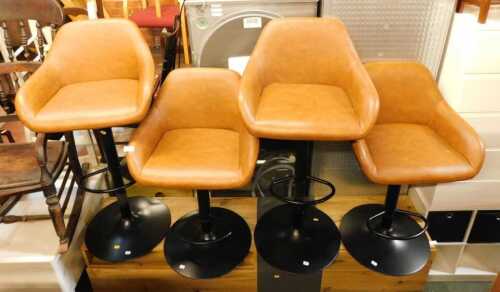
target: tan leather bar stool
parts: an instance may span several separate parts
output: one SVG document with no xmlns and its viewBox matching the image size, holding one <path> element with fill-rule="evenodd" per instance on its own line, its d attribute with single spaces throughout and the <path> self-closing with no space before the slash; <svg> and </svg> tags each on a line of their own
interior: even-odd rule
<svg viewBox="0 0 500 292">
<path fill-rule="evenodd" d="M 146 254 L 162 240 L 168 229 L 170 222 L 170 213 L 162 203 L 154 199 L 143 197 L 127 198 L 118 158 L 112 135 L 111 127 L 128 125 L 140 122 L 148 111 L 153 90 L 154 76 L 154 63 L 149 49 L 136 25 L 126 20 L 110 19 L 108 20 L 84 21 L 74 22 L 63 26 L 58 32 L 48 56 L 40 68 L 35 72 L 18 92 L 16 98 L 16 108 L 20 119 L 33 131 L 48 133 L 64 132 L 68 147 L 70 165 L 80 188 L 91 192 L 104 193 L 109 192 L 117 197 L 117 201 L 100 211 L 88 225 L 85 238 L 86 245 L 95 256 L 108 261 L 121 261 Z M 108 168 L 84 175 L 80 165 L 72 131 L 92 129 L 103 146 Z M 88 188 L 85 182 L 91 176 L 108 170 L 112 177 L 113 185 L 111 189 L 97 190 Z"/>
<path fill-rule="evenodd" d="M 330 182 L 311 176 L 312 141 L 337 141 L 358 139 L 364 136 L 375 122 L 378 109 L 377 93 L 354 48 L 345 27 L 339 20 L 331 18 L 289 18 L 271 21 L 262 32 L 243 75 L 240 93 L 240 106 L 245 122 L 251 133 L 258 137 L 290 141 L 296 148 L 295 175 L 282 177 L 273 181 L 269 191 L 272 195 L 286 203 L 270 210 L 259 219 L 254 234 L 256 248 L 263 259 L 273 266 L 289 272 L 300 273 L 311 273 L 319 271 L 331 263 L 337 256 L 340 244 L 340 234 L 334 222 L 314 205 L 326 201 L 334 195 L 335 189 Z M 309 185 L 311 181 L 325 185 L 330 191 L 321 198 L 309 199 Z M 293 199 L 277 190 L 293 183 Z"/>
<path fill-rule="evenodd" d="M 251 232 L 246 222 L 237 214 L 225 208 L 210 207 L 209 191 L 242 187 L 250 181 L 258 154 L 258 140 L 249 134 L 243 123 L 237 102 L 239 83 L 239 74 L 225 69 L 192 68 L 174 70 L 168 76 L 149 114 L 134 134 L 129 145 L 135 150 L 127 155 L 127 159 L 131 175 L 141 184 L 169 188 L 197 189 L 198 210 L 186 215 L 174 223 L 165 239 L 164 250 L 166 259 L 170 266 L 181 275 L 191 278 L 213 278 L 227 273 L 240 263 L 248 253 L 251 243 Z"/>
<path fill-rule="evenodd" d="M 378 91 L 380 99 L 380 112 L 375 126 L 365 138 L 356 141 L 353 145 L 356 156 L 363 171 L 368 178 L 375 183 L 389 185 L 385 205 L 362 205 L 353 209 L 342 218 L 341 229 L 343 243 L 352 256 L 359 262 L 370 269 L 389 275 L 405 275 L 417 272 L 423 268 L 428 260 L 430 252 L 428 240 L 425 233 L 426 226 L 422 227 L 413 219 L 422 219 L 426 225 L 425 219 L 421 214 L 396 209 L 401 184 L 431 184 L 469 179 L 479 172 L 484 156 L 483 144 L 476 133 L 457 113 L 453 111 L 442 97 L 430 72 L 422 65 L 412 62 L 388 61 L 368 63 L 366 67 Z"/>
</svg>

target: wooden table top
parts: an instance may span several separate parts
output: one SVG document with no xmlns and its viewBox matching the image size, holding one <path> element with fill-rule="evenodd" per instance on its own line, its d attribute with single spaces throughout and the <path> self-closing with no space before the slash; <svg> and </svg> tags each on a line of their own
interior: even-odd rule
<svg viewBox="0 0 500 292">
<path fill-rule="evenodd" d="M 111 287 L 115 289 L 125 288 L 129 291 L 233 291 L 257 291 L 257 277 L 271 277 L 271 280 L 279 281 L 279 275 L 263 275 L 257 271 L 257 254 L 253 241 L 249 254 L 241 265 L 228 274 L 212 280 L 193 280 L 185 278 L 179 275 L 166 264 L 163 253 L 163 241 L 150 253 L 142 257 L 119 263 L 108 263 L 91 256 L 83 246 L 83 250 L 86 255 L 88 266 L 87 270 L 95 291 L 110 291 Z M 323 271 L 321 287 L 323 291 L 421 291 L 426 282 L 430 263 L 420 272 L 411 276 L 397 277 L 386 276 L 374 272 L 360 265 L 349 255 L 342 245 L 341 250 L 335 262 Z M 332 217 L 338 226 L 343 215 L 355 206 L 372 203 L 384 203 L 384 196 L 337 196 L 317 207 Z M 242 216 L 253 230 L 257 220 L 257 199 L 248 197 L 226 198 L 216 197 L 211 200 L 212 206 L 224 207 L 233 210 Z M 197 205 L 196 199 L 192 197 L 166 197 L 160 199 L 170 208 L 173 222 L 185 214 L 196 209 Z M 403 209 L 413 209 L 410 200 L 407 196 L 401 196 L 399 207 Z M 115 199 L 106 199 L 103 205 L 111 203 Z"/>
</svg>

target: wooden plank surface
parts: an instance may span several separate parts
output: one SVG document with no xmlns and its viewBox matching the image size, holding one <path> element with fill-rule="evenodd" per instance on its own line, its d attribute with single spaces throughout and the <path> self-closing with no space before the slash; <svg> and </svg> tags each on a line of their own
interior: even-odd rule
<svg viewBox="0 0 500 292">
<path fill-rule="evenodd" d="M 257 290 L 257 254 L 253 243 L 249 254 L 241 265 L 230 273 L 220 278 L 209 280 L 193 280 L 182 277 L 168 267 L 164 259 L 162 242 L 149 255 L 122 263 L 113 264 L 102 261 L 92 256 L 83 248 L 88 264 L 87 270 L 95 291 L 114 291 L 120 289 L 124 291 L 164 291 L 175 292 L 180 291 L 215 292 L 236 291 L 240 292 Z M 322 292 L 341 291 L 422 291 L 426 281 L 430 262 L 424 270 L 414 275 L 405 277 L 391 277 L 375 273 L 359 265 L 342 246 L 340 253 L 336 261 L 323 272 L 322 287 Z M 358 205 L 370 203 L 383 203 L 384 196 L 338 196 L 318 207 L 325 212 L 339 224 L 341 217 L 349 210 Z M 211 200 L 213 206 L 221 206 L 232 210 L 243 216 L 253 231 L 256 223 L 257 209 L 257 200 L 253 198 L 215 198 Z M 172 213 L 173 222 L 186 213 L 196 209 L 196 199 L 187 197 L 169 197 L 161 199 L 169 206 Z M 400 208 L 412 209 L 407 197 L 403 196 L 400 203 Z M 276 281 L 281 280 L 273 275 L 269 275 Z M 105 204 L 111 202 L 107 200 Z"/>
<path fill-rule="evenodd" d="M 492 289 L 492 292 L 500 292 L 500 273 L 499 275 L 498 273 L 497 278 Z"/>
</svg>

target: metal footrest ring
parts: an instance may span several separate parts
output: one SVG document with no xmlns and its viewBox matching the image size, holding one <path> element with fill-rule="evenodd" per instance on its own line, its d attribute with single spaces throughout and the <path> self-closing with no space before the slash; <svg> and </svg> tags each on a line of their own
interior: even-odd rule
<svg viewBox="0 0 500 292">
<path fill-rule="evenodd" d="M 306 176 L 306 180 L 317 182 L 321 184 L 326 185 L 330 189 L 328 193 L 324 196 L 318 199 L 312 200 L 303 200 L 295 198 L 291 199 L 284 196 L 278 194 L 275 188 L 282 184 L 289 183 L 295 180 L 295 175 L 288 175 L 283 177 L 273 180 L 270 187 L 270 193 L 276 198 L 286 203 L 298 206 L 310 206 L 322 203 L 328 200 L 335 195 L 335 188 L 333 184 L 326 180 L 311 176 Z"/>
<path fill-rule="evenodd" d="M 86 186 L 86 182 L 92 177 L 99 174 L 104 173 L 109 171 L 108 167 L 104 167 L 104 168 L 93 171 L 83 175 L 78 183 L 78 186 L 82 189 L 87 192 L 96 193 L 109 193 L 118 191 L 123 190 L 131 186 L 136 182 L 132 180 L 127 183 L 123 183 L 125 184 L 123 186 L 107 188 L 108 189 L 95 189 L 89 188 Z"/>
<path fill-rule="evenodd" d="M 428 226 L 428 222 L 426 218 L 422 215 L 414 212 L 404 210 L 396 209 L 394 211 L 394 215 L 398 215 L 412 217 L 419 219 L 424 222 L 424 226 L 419 232 L 408 235 L 401 236 L 397 236 L 390 233 L 390 230 L 386 230 L 386 232 L 381 232 L 377 230 L 373 225 L 374 220 L 385 214 L 386 212 L 385 210 L 374 215 L 369 218 L 366 223 L 369 230 L 379 237 L 392 240 L 409 240 L 414 239 L 419 237 L 426 232 Z"/>
</svg>

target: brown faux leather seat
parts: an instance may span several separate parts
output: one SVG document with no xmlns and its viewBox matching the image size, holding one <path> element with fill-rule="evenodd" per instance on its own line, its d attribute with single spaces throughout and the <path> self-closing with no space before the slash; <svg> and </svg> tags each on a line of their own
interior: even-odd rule
<svg viewBox="0 0 500 292">
<path fill-rule="evenodd" d="M 469 179 L 479 172 L 484 158 L 484 147 L 478 135 L 457 113 L 453 111 L 441 95 L 431 73 L 422 65 L 412 62 L 388 61 L 390 62 L 373 62 L 365 65 L 377 89 L 380 99 L 380 111 L 376 124 L 366 137 L 354 142 L 354 151 L 365 174 L 373 181 L 380 184 L 421 184 L 446 182 Z"/>
<path fill-rule="evenodd" d="M 130 144 L 134 149 L 127 157 L 130 173 L 139 183 L 162 187 L 195 189 L 197 193 L 198 211 L 187 214 L 174 223 L 164 242 L 165 257 L 170 266 L 183 276 L 196 279 L 217 277 L 226 274 L 243 261 L 251 246 L 251 231 L 243 218 L 229 209 L 210 206 L 209 190 L 235 188 L 247 184 L 251 179 L 258 153 L 258 140 L 250 135 L 243 123 L 237 101 L 240 77 L 237 73 L 224 69 L 193 68 L 173 70 L 168 76 L 149 114 L 133 135 Z"/>
<path fill-rule="evenodd" d="M 354 151 L 364 173 L 375 183 L 388 185 L 385 205 L 371 204 L 357 206 L 344 215 L 341 225 L 342 241 L 351 256 L 367 268 L 387 275 L 398 276 L 413 274 L 423 269 L 428 263 L 430 252 L 429 240 L 425 233 L 428 225 L 425 215 L 397 208 L 402 184 L 425 184 L 446 182 L 469 179 L 479 172 L 484 158 L 484 147 L 476 132 L 456 113 L 450 107 L 441 95 L 431 73 L 422 64 L 406 61 L 382 61 L 368 63 L 365 66 L 378 92 L 380 100 L 380 111 L 375 125 L 368 135 L 353 144 Z"/>
<path fill-rule="evenodd" d="M 195 68 L 174 70 L 168 77 L 163 85 L 158 98 L 153 105 L 150 113 L 135 132 L 129 144 L 136 149 L 127 155 L 129 170 L 138 183 L 163 187 L 197 189 L 225 189 L 243 186 L 251 179 L 258 152 L 258 140 L 250 135 L 243 123 L 237 102 L 239 86 L 239 74 L 223 69 L 210 69 Z"/>
<path fill-rule="evenodd" d="M 150 52 L 137 26 L 128 20 L 118 19 L 105 19 L 107 20 L 81 21 L 66 24 L 58 31 L 52 47 L 45 61 L 18 92 L 16 98 L 16 110 L 23 123 L 35 132 L 60 132 L 84 129 L 94 129 L 138 123 L 146 114 L 150 104 L 154 81 L 154 63 Z"/>
<path fill-rule="evenodd" d="M 240 94 L 240 107 L 249 130 L 258 137 L 291 140 L 351 140 L 363 137 L 375 122 L 378 109 L 377 93 L 360 61 L 344 26 L 340 21 L 333 18 L 289 18 L 272 21 L 263 29 L 243 76 Z"/>
<path fill-rule="evenodd" d="M 311 176 L 312 150 L 312 141 L 324 140 L 329 141 L 354 140 L 365 136 L 375 122 L 379 106 L 377 93 L 355 50 L 345 27 L 341 21 L 333 18 L 288 18 L 270 21 L 263 30 L 242 76 L 239 105 L 245 122 L 251 133 L 257 137 L 291 141 L 275 143 L 290 148 L 293 144 L 295 159 L 293 175 L 284 176 L 273 180 L 266 192 L 288 203 L 271 209 L 258 220 L 254 235 L 257 250 L 262 258 L 276 268 L 294 273 L 317 273 L 335 260 L 340 247 L 340 234 L 336 225 L 327 214 L 311 206 L 326 201 L 334 195 L 335 189 L 330 182 Z M 326 194 L 310 194 L 310 182 L 321 183 L 329 189 Z M 278 185 L 291 182 L 295 183 L 288 194 L 278 194 L 275 190 Z M 310 225 L 308 218 L 314 218 L 322 224 Z"/>
<path fill-rule="evenodd" d="M 133 183 L 124 183 L 111 127 L 124 126 L 140 122 L 146 114 L 149 108 L 154 88 L 154 65 L 151 53 L 137 26 L 131 21 L 120 19 L 100 19 L 102 20 L 80 21 L 66 24 L 58 31 L 52 46 L 44 62 L 17 93 L 16 100 L 16 109 L 20 119 L 33 131 L 46 133 L 63 132 L 68 146 L 68 156 L 71 169 L 80 190 L 97 193 L 111 193 L 118 200 L 99 211 L 87 226 L 85 234 L 85 245 L 93 255 L 103 260 L 114 262 L 122 261 L 141 256 L 151 251 L 164 237 L 169 228 L 171 219 L 169 209 L 155 198 L 135 196 L 127 199 L 125 188 Z M 101 153 L 108 166 L 99 170 L 88 172 L 81 168 L 74 138 L 73 130 L 93 129 L 95 138 L 99 141 Z M 89 178 L 105 171 L 110 173 L 113 185 L 106 189 L 92 189 L 86 183 Z"/>
</svg>

